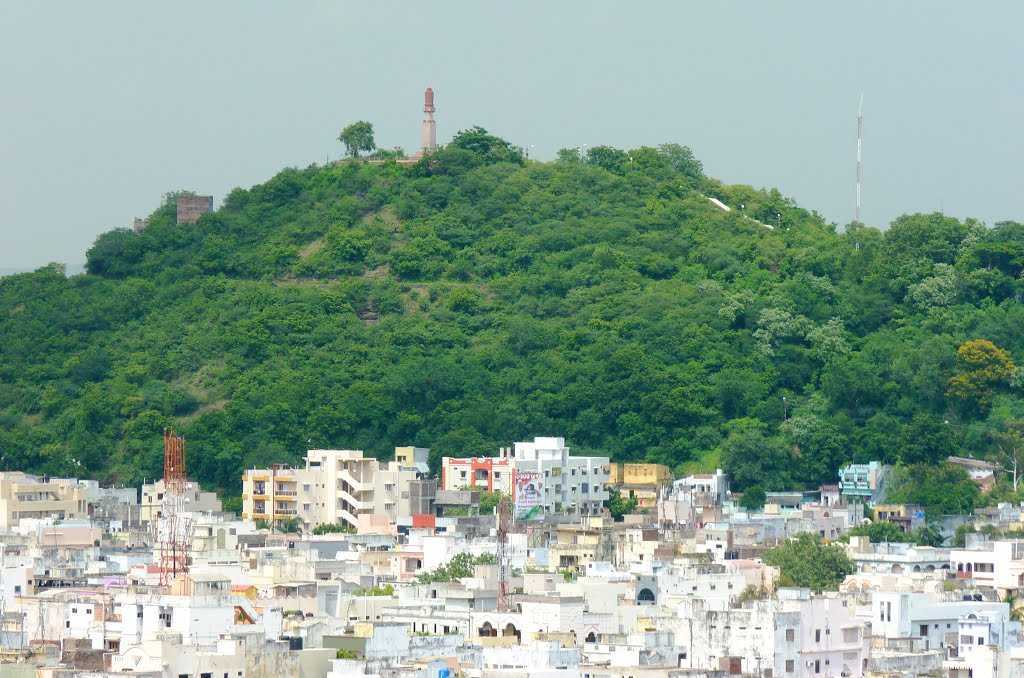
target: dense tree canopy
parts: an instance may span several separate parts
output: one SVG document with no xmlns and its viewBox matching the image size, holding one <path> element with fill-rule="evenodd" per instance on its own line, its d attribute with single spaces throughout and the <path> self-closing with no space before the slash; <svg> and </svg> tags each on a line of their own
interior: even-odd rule
<svg viewBox="0 0 1024 678">
<path fill-rule="evenodd" d="M 779 585 L 810 588 L 815 591 L 835 590 L 845 577 L 853 573 L 855 568 L 843 547 L 836 544 L 822 544 L 816 536 L 808 533 L 804 533 L 766 552 L 763 557 L 764 562 L 780 569 Z"/>
<path fill-rule="evenodd" d="M 888 501 L 918 505 L 924 507 L 929 514 L 934 515 L 971 513 L 978 502 L 980 492 L 978 487 L 963 469 L 944 463 L 935 465 L 922 464 L 910 467 L 897 467 L 892 489 L 887 497 Z"/>
<path fill-rule="evenodd" d="M 677 472 L 724 467 L 740 490 L 755 484 L 768 491 L 832 480 L 840 463 L 873 459 L 932 467 L 948 453 L 998 455 L 1004 421 L 1023 418 L 1016 366 L 1024 352 L 1024 224 L 1004 223 L 991 228 L 937 214 L 902 216 L 885 232 L 855 224 L 842 232 L 775 191 L 725 185 L 707 176 L 685 147 L 565 151 L 554 163 L 529 162 L 514 145 L 475 127 L 414 165 L 349 162 L 284 171 L 259 186 L 231 191 L 220 209 L 187 226 L 176 226 L 173 201 L 156 209 L 143 233 L 115 230 L 100 237 L 88 254 L 88 274 L 68 277 L 54 267 L 0 279 L 0 467 L 136 483 L 161 473 L 161 429 L 172 424 L 187 436 L 189 474 L 215 488 L 237 495 L 243 468 L 299 460 L 308 447 L 361 448 L 379 457 L 404 444 L 428 446 L 439 455 L 493 454 L 500 445 L 535 435 L 564 435 L 574 450 L 667 464 Z M 710 197 L 738 209 L 721 211 Z"/>
</svg>

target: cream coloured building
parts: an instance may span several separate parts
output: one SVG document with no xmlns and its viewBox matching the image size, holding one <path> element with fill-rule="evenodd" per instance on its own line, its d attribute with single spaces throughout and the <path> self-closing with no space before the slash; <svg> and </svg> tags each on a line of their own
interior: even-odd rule
<svg viewBox="0 0 1024 678">
<path fill-rule="evenodd" d="M 60 520 L 83 518 L 88 517 L 88 487 L 75 479 L 64 479 L 40 477 L 19 472 L 0 472 L 0 529 L 7 529 L 17 527 L 22 519 L 34 519 L 53 518 Z"/>
<path fill-rule="evenodd" d="M 364 456 L 362 450 L 311 450 L 307 452 L 304 469 L 275 464 L 272 468 L 247 470 L 243 476 L 243 517 L 271 522 L 296 518 L 308 529 L 321 524 L 344 524 L 355 529 L 360 525 L 360 516 L 386 516 L 391 523 L 411 522 L 411 516 L 432 511 L 432 481 L 425 480 L 428 473 L 427 460 L 430 450 L 413 447 L 400 447 L 395 449 L 395 460 L 383 464 L 377 459 Z"/>
</svg>

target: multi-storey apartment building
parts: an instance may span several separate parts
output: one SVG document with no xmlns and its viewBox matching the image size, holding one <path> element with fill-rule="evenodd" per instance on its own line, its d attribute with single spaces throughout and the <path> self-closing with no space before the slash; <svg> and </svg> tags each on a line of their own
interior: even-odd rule
<svg viewBox="0 0 1024 678">
<path fill-rule="evenodd" d="M 862 503 L 870 506 L 883 501 L 886 491 L 890 467 L 877 461 L 872 461 L 866 464 L 852 464 L 842 467 L 839 471 L 839 485 L 842 499 L 849 503 Z"/>
<path fill-rule="evenodd" d="M 18 526 L 22 519 L 30 519 L 55 518 L 59 520 L 88 517 L 88 487 L 76 479 L 63 479 L 40 477 L 19 472 L 0 472 L 0 530 Z"/>
<path fill-rule="evenodd" d="M 307 528 L 322 524 L 343 524 L 357 529 L 361 516 L 386 516 L 391 523 L 410 524 L 412 515 L 431 512 L 434 483 L 426 478 L 429 449 L 402 446 L 396 449 L 396 459 L 383 466 L 377 459 L 364 457 L 361 450 L 310 450 L 305 458 L 306 466 L 298 469 L 282 465 L 246 471 L 243 477 L 243 516 L 255 520 L 277 521 L 296 518 Z"/>
<path fill-rule="evenodd" d="M 512 448 L 501 448 L 497 458 L 443 458 L 441 487 L 445 490 L 456 490 L 468 487 L 501 491 L 512 496 L 518 502 L 522 489 L 516 487 L 517 479 L 530 478 L 531 492 L 536 492 L 536 505 L 542 507 L 545 513 L 562 512 L 573 514 L 591 515 L 599 513 L 608 497 L 607 487 L 611 470 L 608 457 L 572 456 L 562 437 L 537 437 L 531 442 L 515 442 Z"/>
</svg>

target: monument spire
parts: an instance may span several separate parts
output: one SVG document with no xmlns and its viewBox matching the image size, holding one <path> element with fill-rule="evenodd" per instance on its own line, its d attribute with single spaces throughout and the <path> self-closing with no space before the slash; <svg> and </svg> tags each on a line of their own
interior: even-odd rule
<svg viewBox="0 0 1024 678">
<path fill-rule="evenodd" d="M 421 127 L 421 148 L 423 153 L 427 153 L 435 151 L 437 147 L 436 136 L 436 124 L 433 115 L 435 111 L 434 100 L 434 92 L 429 86 L 424 93 L 424 117 Z"/>
</svg>

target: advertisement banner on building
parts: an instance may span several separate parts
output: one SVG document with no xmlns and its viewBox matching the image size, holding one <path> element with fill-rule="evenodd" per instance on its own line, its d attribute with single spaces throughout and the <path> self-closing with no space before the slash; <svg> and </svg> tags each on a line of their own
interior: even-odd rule
<svg viewBox="0 0 1024 678">
<path fill-rule="evenodd" d="M 543 478 L 539 472 L 517 471 L 514 477 L 514 494 L 515 520 L 520 521 L 536 520 L 543 517 Z"/>
</svg>

